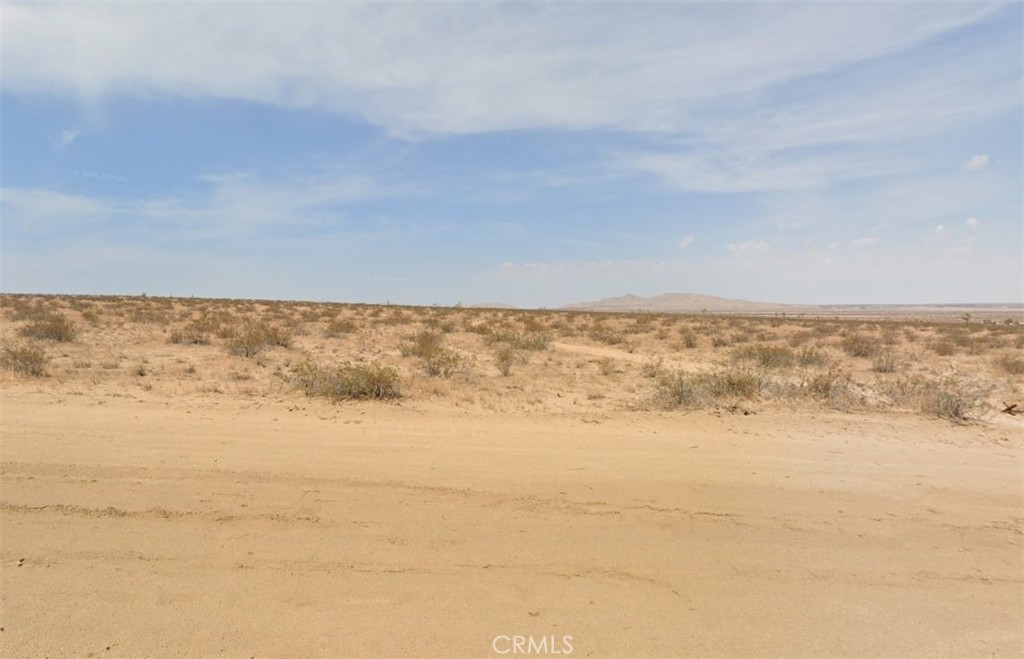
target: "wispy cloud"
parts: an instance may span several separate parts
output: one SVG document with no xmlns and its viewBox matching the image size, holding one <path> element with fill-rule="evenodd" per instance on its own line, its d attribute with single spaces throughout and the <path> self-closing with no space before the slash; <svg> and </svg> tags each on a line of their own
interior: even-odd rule
<svg viewBox="0 0 1024 659">
<path fill-rule="evenodd" d="M 972 157 L 964 163 L 964 169 L 973 172 L 979 171 L 985 168 L 989 162 L 989 156 L 985 154 L 980 154 Z"/>
<path fill-rule="evenodd" d="M 48 90 L 98 100 L 111 93 L 141 95 L 156 93 L 238 99 L 355 114 L 397 133 L 468 133 L 536 127 L 593 128 L 652 131 L 685 131 L 709 99 L 737 97 L 855 62 L 899 52 L 941 34 L 970 25 L 1000 10 L 995 4 L 941 4 L 917 7 L 899 3 L 875 5 L 868 12 L 854 5 L 825 4 L 794 7 L 674 5 L 618 6 L 474 4 L 464 5 L 353 4 L 284 6 L 271 4 L 244 7 L 224 3 L 149 6 L 69 5 L 7 5 L 4 19 L 5 88 L 23 91 Z M 204 39 L 208 26 L 231 24 L 232 29 Z"/>
<path fill-rule="evenodd" d="M 726 249 L 731 252 L 738 254 L 746 254 L 765 253 L 771 251 L 771 245 L 762 241 L 752 240 L 739 243 L 731 243 L 726 245 Z"/>
<path fill-rule="evenodd" d="M 1019 125 L 1022 112 L 1019 3 L 486 3 L 130 4 L 4 4 L 4 69 L 0 84 L 5 101 L 3 218 L 5 275 L 39 274 L 56 254 L 79 267 L 63 270 L 71 287 L 87 280 L 87 255 L 120 254 L 126 280 L 145 269 L 126 246 L 163 260 L 170 277 L 195 249 L 237 249 L 234 267 L 296 275 L 292 297 L 344 273 L 393 298 L 400 285 L 430 303 L 436 290 L 463 291 L 485 273 L 483 299 L 549 303 L 625 292 L 684 290 L 783 301 L 791 289 L 823 301 L 884 300 L 901 268 L 921 278 L 920 288 L 897 291 L 910 297 L 982 290 L 980 270 L 998 269 L 1003 298 L 1011 295 L 1020 246 L 1000 238 L 1018 230 L 1021 206 Z M 378 253 L 366 253 L 356 235 L 386 236 Z M 195 262 L 205 275 L 218 272 L 215 259 Z M 84 237 L 94 242 L 89 253 L 73 251 Z"/>
</svg>

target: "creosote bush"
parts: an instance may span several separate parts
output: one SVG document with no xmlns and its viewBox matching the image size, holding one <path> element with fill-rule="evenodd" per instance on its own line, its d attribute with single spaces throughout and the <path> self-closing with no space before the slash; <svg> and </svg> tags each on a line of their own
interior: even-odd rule
<svg viewBox="0 0 1024 659">
<path fill-rule="evenodd" d="M 851 357 L 872 357 L 878 352 L 879 346 L 879 338 L 858 333 L 854 333 L 844 337 L 840 343 L 840 347 Z"/>
<path fill-rule="evenodd" d="M 721 400 L 751 399 L 757 396 L 766 385 L 766 381 L 756 372 L 743 369 L 722 369 L 711 372 L 694 374 L 678 371 L 665 373 L 659 378 L 653 398 L 655 405 L 663 409 L 698 409 Z"/>
<path fill-rule="evenodd" d="M 49 361 L 43 349 L 30 345 L 4 347 L 0 362 L 4 367 L 16 372 L 34 377 L 42 377 L 45 373 L 45 368 Z"/>
<path fill-rule="evenodd" d="M 755 344 L 738 348 L 734 353 L 736 359 L 752 361 L 761 366 L 768 368 L 785 368 L 793 366 L 796 362 L 796 355 L 791 348 L 783 346 L 766 344 Z"/>
<path fill-rule="evenodd" d="M 355 332 L 358 328 L 357 323 L 350 319 L 340 318 L 333 318 L 327 325 L 325 329 L 324 336 L 328 338 L 335 338 Z"/>
<path fill-rule="evenodd" d="M 20 332 L 23 336 L 60 342 L 71 342 L 76 338 L 77 332 L 72 321 L 60 314 L 54 313 L 49 313 L 38 318 L 21 328 Z"/>
<path fill-rule="evenodd" d="M 495 356 L 495 363 L 501 375 L 506 377 L 511 375 L 512 367 L 515 361 L 518 356 L 516 351 L 510 345 L 503 345 L 497 349 Z"/>
<path fill-rule="evenodd" d="M 954 379 L 947 379 L 941 382 L 929 384 L 923 392 L 921 403 L 921 411 L 955 422 L 959 422 L 967 419 L 967 415 L 978 401 L 980 397 L 978 393 L 962 383 Z"/>
<path fill-rule="evenodd" d="M 260 322 L 253 322 L 245 325 L 225 342 L 225 346 L 230 353 L 238 356 L 253 357 L 267 349 L 276 346 L 287 347 L 291 346 L 291 335 L 286 331 L 280 328 Z"/>
<path fill-rule="evenodd" d="M 446 378 L 452 377 L 456 373 L 464 366 L 464 358 L 458 353 L 445 347 L 439 347 L 428 355 L 422 358 L 424 370 L 430 376 Z"/>
<path fill-rule="evenodd" d="M 428 330 L 424 330 L 413 336 L 411 340 L 401 345 L 400 350 L 402 356 L 415 356 L 424 359 L 428 359 L 433 353 L 442 348 L 444 340 L 444 335 L 438 332 Z"/>
<path fill-rule="evenodd" d="M 396 399 L 401 397 L 398 372 L 393 368 L 374 363 L 366 364 L 355 364 L 345 363 L 332 368 L 323 367 L 309 362 L 294 365 L 291 370 L 291 380 L 309 396 L 325 397 L 334 401 L 350 399 Z"/>
<path fill-rule="evenodd" d="M 872 370 L 879 373 L 893 373 L 898 370 L 902 362 L 897 353 L 891 349 L 884 349 L 876 355 L 872 366 Z"/>
</svg>

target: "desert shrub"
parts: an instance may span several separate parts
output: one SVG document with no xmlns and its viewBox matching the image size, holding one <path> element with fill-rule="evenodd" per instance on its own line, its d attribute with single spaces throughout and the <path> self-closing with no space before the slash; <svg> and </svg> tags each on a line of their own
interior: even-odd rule
<svg viewBox="0 0 1024 659">
<path fill-rule="evenodd" d="M 291 346 L 291 335 L 286 331 L 278 327 L 260 322 L 251 322 L 246 324 L 232 336 L 227 339 L 225 346 L 230 353 L 238 356 L 253 357 L 267 349 L 276 346 L 287 347 Z"/>
<path fill-rule="evenodd" d="M 878 387 L 881 392 L 891 398 L 894 404 L 915 407 L 924 413 L 955 421 L 965 420 L 969 412 L 980 399 L 980 394 L 975 388 L 971 388 L 952 376 L 939 381 L 928 380 L 919 376 L 911 377 L 898 377 Z"/>
<path fill-rule="evenodd" d="M 840 347 L 851 357 L 872 357 L 879 351 L 879 340 L 875 337 L 859 333 L 853 333 L 843 338 L 840 343 Z"/>
<path fill-rule="evenodd" d="M 735 359 L 751 361 L 763 367 L 770 368 L 784 368 L 793 366 L 796 361 L 796 357 L 792 349 L 788 347 L 768 344 L 754 344 L 736 349 L 733 354 Z"/>
<path fill-rule="evenodd" d="M 938 356 L 950 356 L 956 353 L 956 344 L 947 338 L 934 341 L 929 346 Z"/>
<path fill-rule="evenodd" d="M 503 345 L 497 349 L 495 356 L 495 363 L 502 376 L 510 376 L 513 365 L 517 357 L 517 353 L 511 346 Z"/>
<path fill-rule="evenodd" d="M 656 358 L 651 358 L 641 366 L 641 376 L 648 378 L 657 378 L 661 376 L 664 371 L 663 358 L 660 356 Z"/>
<path fill-rule="evenodd" d="M 1007 353 L 999 356 L 995 360 L 997 367 L 1003 372 L 1007 374 L 1016 375 L 1024 374 L 1024 356 Z"/>
<path fill-rule="evenodd" d="M 545 350 L 550 346 L 551 338 L 548 333 L 540 331 L 517 332 L 513 330 L 499 330 L 491 333 L 486 337 L 486 342 L 491 344 L 498 343 L 504 343 L 517 350 L 538 351 Z"/>
<path fill-rule="evenodd" d="M 430 376 L 448 378 L 452 376 L 456 373 L 464 366 L 465 361 L 461 354 L 454 351 L 443 347 L 439 347 L 426 356 L 422 357 L 423 365 L 425 372 Z"/>
<path fill-rule="evenodd" d="M 605 376 L 611 376 L 615 371 L 615 363 L 613 359 L 609 357 L 604 357 L 596 361 L 600 373 Z"/>
<path fill-rule="evenodd" d="M 727 369 L 699 375 L 710 394 L 716 398 L 726 397 L 735 398 L 752 398 L 759 394 L 767 382 L 758 372 L 746 369 Z"/>
<path fill-rule="evenodd" d="M 665 374 L 658 381 L 653 398 L 653 402 L 657 407 L 668 410 L 683 409 L 698 409 L 704 407 L 708 402 L 708 393 L 706 388 L 695 375 L 678 371 L 671 373 Z"/>
<path fill-rule="evenodd" d="M 980 398 L 978 393 L 957 380 L 951 378 L 938 382 L 930 383 L 922 393 L 920 406 L 922 411 L 945 419 L 958 422 L 966 419 L 968 414 Z"/>
<path fill-rule="evenodd" d="M 596 322 L 590 329 L 587 335 L 594 340 L 607 345 L 619 345 L 625 342 L 625 338 L 623 334 L 609 328 Z"/>
<path fill-rule="evenodd" d="M 211 327 L 210 323 L 200 320 L 193 320 L 186 324 L 183 328 L 170 332 L 168 336 L 168 342 L 174 344 L 199 345 L 206 345 L 210 343 L 210 337 Z"/>
<path fill-rule="evenodd" d="M 653 397 L 653 404 L 663 409 L 698 409 L 721 400 L 750 399 L 756 397 L 766 385 L 765 380 L 756 372 L 740 369 L 728 369 L 704 373 L 692 374 L 681 371 L 665 372 L 658 379 Z"/>
<path fill-rule="evenodd" d="M 408 341 L 399 346 L 402 356 L 414 356 L 426 359 L 436 351 L 442 348 L 444 340 L 444 335 L 438 332 L 427 330 L 423 330 L 415 335 Z"/>
<path fill-rule="evenodd" d="M 844 402 L 850 397 L 852 381 L 848 375 L 834 366 L 825 371 L 814 373 L 805 377 L 801 384 L 801 391 L 806 395 L 819 400 L 827 401 L 834 404 Z"/>
<path fill-rule="evenodd" d="M 893 373 L 897 371 L 901 365 L 902 361 L 897 353 L 891 349 L 884 349 L 876 355 L 872 365 L 872 370 L 879 373 Z"/>
<path fill-rule="evenodd" d="M 22 345 L 24 346 L 4 347 L 0 362 L 6 368 L 15 372 L 34 377 L 42 377 L 45 372 L 45 368 L 49 361 L 43 349 L 30 345 Z"/>
<path fill-rule="evenodd" d="M 698 340 L 694 332 L 687 328 L 681 328 L 680 331 L 681 343 L 683 347 L 690 349 L 696 348 L 698 344 Z"/>
<path fill-rule="evenodd" d="M 354 332 L 358 329 L 358 325 L 352 319 L 338 318 L 334 318 L 328 322 L 323 335 L 328 338 L 336 338 Z"/>
<path fill-rule="evenodd" d="M 798 365 L 805 367 L 823 367 L 831 364 L 832 360 L 827 352 L 811 346 L 806 346 L 796 353 L 795 358 Z"/>
<path fill-rule="evenodd" d="M 349 399 L 395 399 L 401 397 L 399 376 L 396 370 L 376 363 L 364 364 L 355 364 L 345 363 L 332 368 L 323 367 L 306 361 L 291 368 L 291 380 L 309 396 L 325 397 L 334 401 Z"/>
<path fill-rule="evenodd" d="M 62 342 L 71 342 L 76 338 L 77 332 L 74 323 L 61 314 L 48 313 L 28 323 L 19 331 L 25 337 Z"/>
</svg>

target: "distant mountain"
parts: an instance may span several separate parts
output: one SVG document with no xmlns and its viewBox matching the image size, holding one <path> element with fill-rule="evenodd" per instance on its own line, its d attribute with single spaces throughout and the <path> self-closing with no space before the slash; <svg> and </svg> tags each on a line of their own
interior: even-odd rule
<svg viewBox="0 0 1024 659">
<path fill-rule="evenodd" d="M 492 302 L 488 303 L 468 304 L 468 308 L 479 309 L 516 309 L 520 308 L 514 305 L 497 302 Z"/>
<path fill-rule="evenodd" d="M 576 310 L 631 312 L 642 311 L 672 313 L 698 313 L 702 311 L 714 312 L 749 313 L 783 311 L 798 309 L 795 305 L 778 304 L 723 298 L 699 294 L 681 293 L 667 293 L 647 298 L 631 294 L 594 301 L 563 305 L 562 309 Z"/>
</svg>

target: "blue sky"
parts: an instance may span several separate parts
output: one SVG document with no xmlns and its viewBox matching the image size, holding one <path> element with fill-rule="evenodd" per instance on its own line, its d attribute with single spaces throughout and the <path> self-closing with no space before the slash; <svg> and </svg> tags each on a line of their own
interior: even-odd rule
<svg viewBox="0 0 1024 659">
<path fill-rule="evenodd" d="M 1019 3 L 761 3 L 642 3 L 86 4 L 2 4 L 1 289 L 8 292 L 116 293 L 440 304 L 497 302 L 547 307 L 616 295 L 685 292 L 793 303 L 1024 302 L 1024 187 L 1022 183 L 1023 4 Z"/>
</svg>

